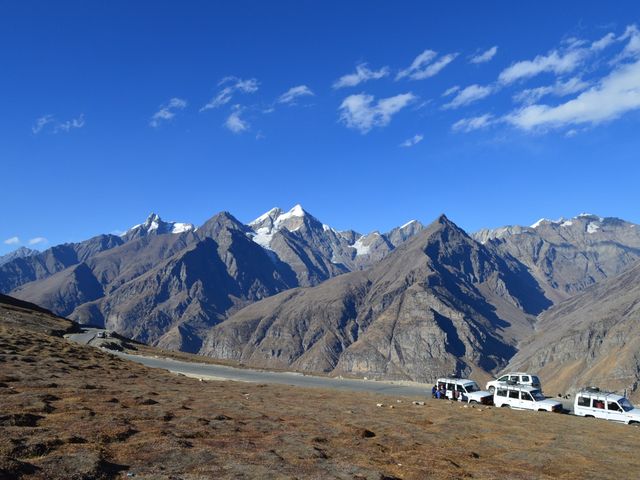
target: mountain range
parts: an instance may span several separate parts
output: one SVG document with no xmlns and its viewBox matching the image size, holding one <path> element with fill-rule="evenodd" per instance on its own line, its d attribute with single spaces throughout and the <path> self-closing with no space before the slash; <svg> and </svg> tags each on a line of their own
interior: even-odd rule
<svg viewBox="0 0 640 480">
<path fill-rule="evenodd" d="M 640 262 L 640 226 L 623 220 L 582 214 L 571 219 L 541 220 L 529 227 L 510 226 L 468 234 L 443 215 L 427 226 L 413 220 L 386 233 L 335 230 L 297 205 L 287 212 L 276 207 L 246 225 L 224 211 L 197 227 L 188 223 L 164 222 L 156 213 L 120 236 L 101 235 L 79 243 L 59 245 L 42 252 L 21 252 L 0 265 L 0 290 L 85 324 L 103 325 L 126 336 L 158 346 L 268 367 L 429 381 L 446 372 L 485 377 L 510 365 L 538 369 L 558 377 L 570 361 L 545 352 L 545 348 L 562 349 L 566 325 L 574 325 L 579 331 L 570 350 L 606 358 L 616 343 L 608 340 L 596 355 L 589 347 L 589 332 L 606 312 L 602 309 L 583 310 L 605 296 L 599 288 L 606 288 L 611 312 L 617 300 L 639 298 L 629 283 Z M 557 383 L 557 388 L 574 387 L 576 381 L 596 380 L 604 376 L 582 374 L 587 364 L 573 364 L 574 374 Z M 633 325 L 635 310 L 629 306 L 624 320 Z M 632 328 L 622 342 L 632 342 Z M 637 369 L 625 382 L 639 377 Z M 633 371 L 633 360 L 624 368 Z M 570 320 L 577 315 L 584 321 Z"/>
</svg>

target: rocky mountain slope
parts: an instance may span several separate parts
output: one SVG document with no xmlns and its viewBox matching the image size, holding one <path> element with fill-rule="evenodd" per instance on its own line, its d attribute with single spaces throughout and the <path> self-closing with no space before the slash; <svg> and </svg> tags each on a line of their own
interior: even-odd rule
<svg viewBox="0 0 640 480">
<path fill-rule="evenodd" d="M 60 245 L 28 257 L 11 260 L 0 267 L 0 290 L 37 303 L 80 322 L 106 326 L 134 339 L 169 348 L 191 351 L 199 350 L 206 330 L 243 306 L 292 287 L 315 285 L 331 277 L 366 266 L 389 253 L 396 246 L 382 235 L 374 233 L 373 238 L 382 238 L 383 249 L 356 232 L 337 232 L 297 206 L 287 213 L 275 208 L 247 226 L 225 212 L 217 215 L 198 228 L 186 223 L 165 222 L 154 213 L 142 224 L 133 227 L 121 236 L 103 235 L 80 243 Z M 405 226 L 389 232 L 398 246 L 423 227 L 415 221 Z M 363 254 L 355 245 L 360 239 L 368 251 Z"/>
<path fill-rule="evenodd" d="M 503 259 L 475 241 L 445 217 L 441 217 L 368 270 L 345 274 L 312 288 L 290 290 L 244 308 L 211 330 L 200 353 L 214 357 L 232 359 L 250 364 L 313 371 L 349 372 L 376 377 L 430 380 L 443 373 L 487 372 L 504 366 L 515 351 L 516 342 L 531 332 L 533 317 L 550 304 L 538 285 L 519 262 Z"/>
<path fill-rule="evenodd" d="M 474 234 L 474 238 L 484 244 L 493 248 L 502 255 L 510 255 L 525 264 L 543 287 L 548 298 L 556 302 L 566 299 L 599 281 L 623 272 L 640 258 L 640 226 L 615 218 L 604 218 L 589 214 L 582 214 L 571 219 L 562 219 L 555 221 L 542 219 L 530 227 L 512 226 L 491 230 L 482 230 Z"/>
<path fill-rule="evenodd" d="M 522 345 L 521 349 L 511 362 L 513 368 L 539 372 L 551 389 L 563 392 L 590 385 L 613 389 L 635 391 L 640 383 L 640 262 L 619 276 L 604 280 L 588 288 L 579 294 L 555 306 L 542 314 L 537 322 L 535 335 Z"/>
</svg>

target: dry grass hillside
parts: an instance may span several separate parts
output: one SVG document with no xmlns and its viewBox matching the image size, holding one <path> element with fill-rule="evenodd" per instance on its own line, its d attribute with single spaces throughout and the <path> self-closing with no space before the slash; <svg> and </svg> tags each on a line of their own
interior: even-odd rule
<svg viewBox="0 0 640 480">
<path fill-rule="evenodd" d="M 278 479 L 348 479 L 503 478 L 507 479 L 564 478 L 637 478 L 640 474 L 640 429 L 556 414 L 540 414 L 481 408 L 465 408 L 453 402 L 427 400 L 424 406 L 414 405 L 411 398 L 386 398 L 373 395 L 266 385 L 200 381 L 130 363 L 91 347 L 76 345 L 56 336 L 71 326 L 63 320 L 20 308 L 0 306 L 0 479 L 107 479 L 131 477 L 145 479 L 273 478 Z"/>
</svg>

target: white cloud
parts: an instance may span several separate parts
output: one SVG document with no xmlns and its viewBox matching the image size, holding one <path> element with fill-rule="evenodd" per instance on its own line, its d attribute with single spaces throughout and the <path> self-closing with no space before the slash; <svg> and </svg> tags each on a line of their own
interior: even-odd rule
<svg viewBox="0 0 640 480">
<path fill-rule="evenodd" d="M 450 96 L 460 90 L 460 86 L 456 85 L 455 85 L 446 90 L 442 95 L 444 97 Z"/>
<path fill-rule="evenodd" d="M 225 122 L 224 126 L 234 133 L 238 134 L 243 132 L 249 129 L 250 125 L 247 121 L 241 118 L 243 110 L 239 105 L 235 105 L 233 112 L 229 116 Z"/>
<path fill-rule="evenodd" d="M 299 97 L 308 96 L 312 96 L 315 94 L 305 85 L 300 85 L 291 88 L 286 92 L 279 97 L 277 101 L 278 103 L 291 104 L 295 104 L 295 102 Z"/>
<path fill-rule="evenodd" d="M 610 32 L 598 40 L 591 43 L 591 50 L 599 51 L 604 49 L 615 42 L 615 35 Z"/>
<path fill-rule="evenodd" d="M 493 88 L 490 86 L 483 86 L 474 84 L 458 91 L 454 98 L 442 107 L 446 109 L 455 109 L 472 103 L 488 96 L 493 92 Z"/>
<path fill-rule="evenodd" d="M 526 104 L 533 104 L 545 96 L 552 95 L 560 97 L 565 96 L 582 91 L 589 87 L 589 84 L 578 77 L 573 77 L 563 82 L 559 80 L 552 85 L 526 89 L 514 95 L 514 101 Z"/>
<path fill-rule="evenodd" d="M 573 99 L 556 106 L 552 106 L 536 104 L 525 107 L 506 116 L 505 120 L 517 127 L 527 131 L 538 128 L 558 128 L 586 124 L 596 124 L 615 119 L 632 110 L 640 109 L 640 60 L 634 63 L 621 65 L 599 81 L 597 85 L 585 91 Z"/>
<path fill-rule="evenodd" d="M 32 128 L 32 133 L 36 134 L 40 133 L 46 126 L 47 125 L 54 122 L 55 121 L 54 116 L 49 114 L 50 115 L 45 115 L 38 118 Z"/>
<path fill-rule="evenodd" d="M 187 101 L 176 97 L 169 100 L 166 104 L 160 106 L 160 108 L 152 117 L 150 122 L 150 126 L 154 127 L 158 127 L 162 122 L 170 120 L 175 117 L 176 112 L 183 109 L 187 107 Z"/>
<path fill-rule="evenodd" d="M 624 34 L 617 39 L 621 41 L 628 40 L 628 41 L 624 49 L 620 55 L 618 59 L 640 56 L 640 31 L 637 26 L 634 24 L 626 27 Z"/>
<path fill-rule="evenodd" d="M 60 131 L 68 132 L 72 129 L 82 128 L 85 124 L 84 114 L 80 114 L 79 117 L 57 124 L 54 130 L 54 134 Z"/>
<path fill-rule="evenodd" d="M 381 99 L 376 102 L 372 95 L 364 94 L 351 95 L 344 99 L 339 108 L 340 114 L 339 118 L 347 127 L 356 129 L 365 134 L 374 127 L 384 127 L 390 122 L 392 117 L 402 109 L 417 98 L 416 96 L 409 92 L 409 93 L 400 94 L 392 97 Z"/>
<path fill-rule="evenodd" d="M 411 147 L 419 143 L 423 140 L 424 136 L 421 134 L 417 134 L 412 137 L 406 140 L 399 145 L 402 147 Z"/>
<path fill-rule="evenodd" d="M 544 72 L 548 72 L 558 74 L 565 74 L 574 70 L 581 65 L 585 58 L 587 50 L 579 48 L 566 51 L 563 53 L 555 50 L 546 55 L 538 55 L 532 60 L 520 61 L 513 64 L 502 71 L 499 76 L 499 81 L 504 84 L 509 84 L 521 79 L 530 78 Z"/>
<path fill-rule="evenodd" d="M 333 83 L 333 88 L 336 89 L 347 87 L 352 87 L 369 80 L 376 80 L 385 77 L 389 74 L 389 68 L 385 66 L 376 71 L 368 68 L 366 63 L 361 63 L 356 66 L 356 73 L 346 74 Z"/>
<path fill-rule="evenodd" d="M 68 132 L 74 129 L 78 129 L 84 127 L 85 123 L 84 114 L 82 113 L 77 118 L 61 122 L 57 120 L 54 115 L 45 115 L 38 118 L 32 128 L 32 132 L 35 134 L 39 134 L 46 129 L 50 133 Z"/>
<path fill-rule="evenodd" d="M 219 91 L 217 95 L 201 108 L 200 111 L 204 111 L 217 108 L 230 102 L 233 96 L 237 92 L 250 94 L 256 92 L 259 87 L 259 82 L 254 78 L 246 80 L 231 76 L 222 79 L 218 84 L 220 86 L 227 85 Z"/>
<path fill-rule="evenodd" d="M 476 130 L 485 128 L 496 122 L 492 114 L 485 114 L 483 115 L 469 118 L 465 118 L 460 120 L 453 124 L 452 130 L 457 131 L 469 132 L 475 130 Z"/>
<path fill-rule="evenodd" d="M 437 57 L 437 52 L 427 49 L 417 56 L 408 68 L 400 71 L 396 76 L 396 80 L 406 77 L 415 80 L 419 80 L 429 78 L 437 74 L 457 57 L 457 53 L 448 54 L 441 57 L 435 61 L 432 61 Z"/>
<path fill-rule="evenodd" d="M 497 46 L 494 46 L 479 54 L 474 56 L 470 59 L 470 63 L 478 64 L 485 63 L 491 60 L 496 55 L 498 48 Z"/>
<path fill-rule="evenodd" d="M 4 242 L 3 243 L 7 245 L 18 245 L 20 242 L 20 240 L 18 236 L 14 236 L 4 240 Z"/>
<path fill-rule="evenodd" d="M 30 239 L 28 242 L 29 245 L 35 245 L 44 244 L 48 243 L 48 240 L 46 238 L 42 237 L 37 237 Z"/>
</svg>

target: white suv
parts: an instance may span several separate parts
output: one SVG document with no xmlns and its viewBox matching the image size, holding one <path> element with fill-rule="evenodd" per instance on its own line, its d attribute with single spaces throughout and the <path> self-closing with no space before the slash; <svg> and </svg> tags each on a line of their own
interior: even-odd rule
<svg viewBox="0 0 640 480">
<path fill-rule="evenodd" d="M 575 397 L 574 410 L 574 414 L 580 416 L 598 418 L 625 423 L 627 424 L 640 423 L 640 409 L 633 406 L 628 399 L 618 394 L 604 391 L 594 388 L 589 388 L 578 392 Z"/>
<path fill-rule="evenodd" d="M 468 379 L 452 378 L 446 377 L 437 379 L 436 388 L 441 391 L 444 390 L 448 399 L 462 401 L 470 403 L 479 403 L 489 405 L 493 404 L 493 395 L 489 392 L 485 391 L 481 391 L 479 386 L 475 381 Z"/>
<path fill-rule="evenodd" d="M 534 387 L 523 385 L 511 385 L 504 383 L 497 386 L 494 395 L 494 405 L 497 407 L 504 407 L 518 409 L 555 412 L 562 412 L 563 408 L 561 403 L 553 400 L 547 399 L 540 390 Z"/>
<path fill-rule="evenodd" d="M 503 384 L 516 384 L 532 386 L 537 389 L 541 389 L 541 384 L 539 378 L 536 376 L 528 373 L 516 372 L 511 372 L 501 376 L 498 379 L 487 382 L 486 389 L 492 393 L 494 393 L 497 387 Z"/>
</svg>

